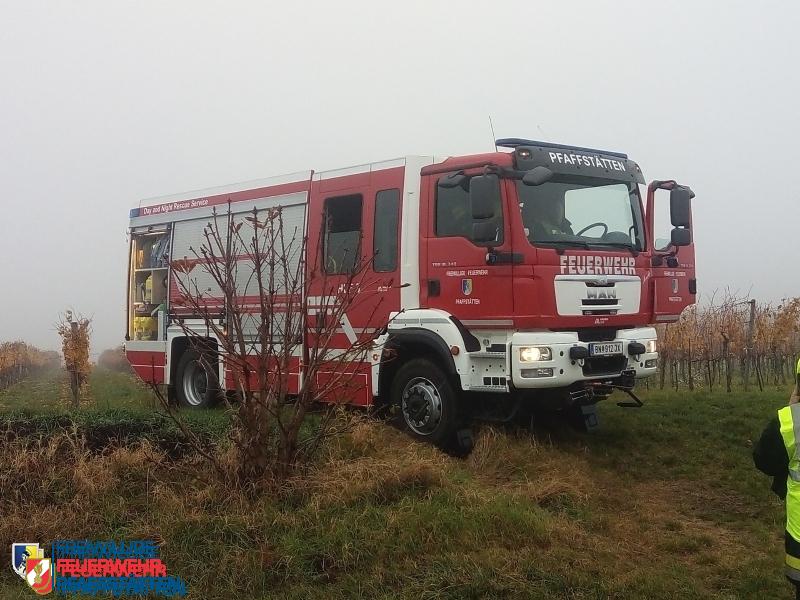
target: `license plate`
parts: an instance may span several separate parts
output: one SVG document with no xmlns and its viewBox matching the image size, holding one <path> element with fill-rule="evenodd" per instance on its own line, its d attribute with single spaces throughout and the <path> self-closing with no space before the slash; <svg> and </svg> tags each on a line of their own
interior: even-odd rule
<svg viewBox="0 0 800 600">
<path fill-rule="evenodd" d="M 622 354 L 623 350 L 622 346 L 622 342 L 606 342 L 604 343 L 591 343 L 589 346 L 589 354 L 592 356 L 598 356 L 617 355 Z"/>
</svg>

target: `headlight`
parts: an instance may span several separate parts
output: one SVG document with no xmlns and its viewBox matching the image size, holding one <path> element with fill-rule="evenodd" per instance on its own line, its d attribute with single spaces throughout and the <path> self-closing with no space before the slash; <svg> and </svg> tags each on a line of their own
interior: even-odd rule
<svg viewBox="0 0 800 600">
<path fill-rule="evenodd" d="M 653 353 L 657 352 L 657 340 L 653 339 L 651 340 L 647 340 L 645 343 L 646 352 L 649 353 Z"/>
<path fill-rule="evenodd" d="M 520 362 L 526 363 L 552 360 L 552 352 L 550 347 L 542 346 L 535 346 L 533 347 L 520 347 L 519 352 Z"/>
</svg>

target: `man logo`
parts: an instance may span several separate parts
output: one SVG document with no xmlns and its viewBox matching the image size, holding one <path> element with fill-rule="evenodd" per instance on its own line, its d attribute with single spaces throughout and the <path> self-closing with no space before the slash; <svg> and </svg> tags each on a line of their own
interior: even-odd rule
<svg viewBox="0 0 800 600">
<path fill-rule="evenodd" d="M 598 288 L 587 288 L 587 299 L 616 299 L 617 297 L 616 288 Z"/>
<path fill-rule="evenodd" d="M 472 279 L 468 278 L 469 279 L 462 279 L 461 286 L 463 295 L 468 296 L 472 295 L 473 287 Z"/>
</svg>

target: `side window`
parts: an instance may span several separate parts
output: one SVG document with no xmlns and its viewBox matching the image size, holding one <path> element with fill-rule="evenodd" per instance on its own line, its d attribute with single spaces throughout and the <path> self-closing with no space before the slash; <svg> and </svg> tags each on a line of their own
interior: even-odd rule
<svg viewBox="0 0 800 600">
<path fill-rule="evenodd" d="M 457 236 L 470 237 L 472 224 L 468 188 L 468 179 L 464 178 L 464 186 L 460 185 L 453 187 L 445 187 L 437 184 L 436 201 L 435 232 L 437 237 L 448 237 Z"/>
<path fill-rule="evenodd" d="M 669 201 L 669 192 L 662 190 L 656 190 L 654 198 L 653 232 L 654 238 L 654 249 L 657 251 L 666 251 L 670 248 L 671 242 L 671 232 L 672 228 Z"/>
<path fill-rule="evenodd" d="M 457 236 L 464 237 L 475 243 L 484 244 L 485 240 L 479 242 L 474 239 L 473 221 L 469 190 L 471 178 L 464 178 L 462 184 L 454 187 L 437 185 L 435 205 L 435 236 L 440 237 L 450 237 Z M 503 217 L 501 204 L 499 200 L 494 208 L 494 216 L 482 221 L 482 233 L 494 228 L 494 235 L 495 245 L 503 242 Z"/>
<path fill-rule="evenodd" d="M 349 273 L 354 270 L 360 255 L 360 243 L 362 235 L 362 197 L 361 194 L 329 198 L 325 200 L 324 218 L 325 228 L 325 235 L 323 245 L 323 255 L 326 274 L 340 274 Z"/>
<path fill-rule="evenodd" d="M 373 247 L 374 257 L 374 271 L 379 272 L 392 272 L 397 268 L 398 245 L 398 230 L 400 193 L 398 189 L 380 190 L 376 195 L 374 231 Z"/>
</svg>

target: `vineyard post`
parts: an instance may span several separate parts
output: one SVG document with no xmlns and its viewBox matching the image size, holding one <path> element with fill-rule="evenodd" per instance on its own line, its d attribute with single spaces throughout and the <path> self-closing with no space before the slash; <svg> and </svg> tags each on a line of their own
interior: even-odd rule
<svg viewBox="0 0 800 600">
<path fill-rule="evenodd" d="M 750 311 L 747 335 L 747 345 L 745 349 L 743 371 L 743 381 L 745 391 L 749 391 L 750 365 L 752 360 L 753 342 L 755 323 L 755 315 L 756 303 L 754 298 L 749 301 L 750 307 Z"/>
<path fill-rule="evenodd" d="M 670 363 L 670 373 L 672 384 L 675 388 L 677 392 L 679 388 L 679 373 L 678 368 L 679 364 L 676 364 L 676 360 L 674 357 Z"/>
<path fill-rule="evenodd" d="M 722 334 L 723 340 L 723 353 L 725 366 L 726 388 L 727 393 L 731 393 L 732 375 L 732 362 L 730 352 L 730 338 L 723 330 Z"/>
</svg>

